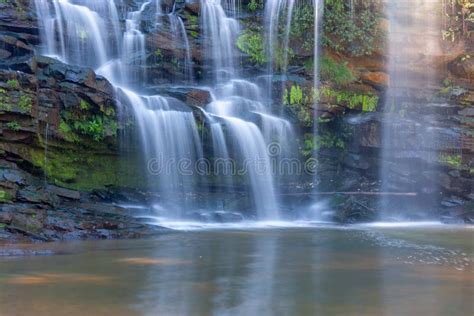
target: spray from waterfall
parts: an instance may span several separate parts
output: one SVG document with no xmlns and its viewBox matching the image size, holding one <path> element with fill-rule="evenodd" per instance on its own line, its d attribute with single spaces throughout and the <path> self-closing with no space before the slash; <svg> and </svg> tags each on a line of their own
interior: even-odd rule
<svg viewBox="0 0 474 316">
<path fill-rule="evenodd" d="M 390 2 L 386 5 L 387 14 L 390 24 L 388 35 L 388 48 L 389 56 L 388 67 L 389 81 L 384 109 L 382 140 L 381 192 L 409 192 L 415 194 L 416 198 L 406 199 L 385 195 L 381 200 L 381 220 L 422 218 L 422 212 L 436 207 L 439 180 L 437 176 L 438 146 L 436 141 L 439 137 L 438 123 L 435 117 L 420 115 L 425 107 L 432 106 L 433 85 L 436 79 L 435 60 L 436 56 L 441 50 L 439 46 L 440 31 L 437 25 L 439 0 L 418 0 L 420 1 L 394 3 Z M 415 34 L 423 34 L 422 38 Z"/>
</svg>

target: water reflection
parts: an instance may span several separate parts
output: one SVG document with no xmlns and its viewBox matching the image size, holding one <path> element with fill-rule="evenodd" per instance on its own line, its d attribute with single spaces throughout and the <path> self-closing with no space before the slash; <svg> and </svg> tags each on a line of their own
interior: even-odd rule
<svg viewBox="0 0 474 316">
<path fill-rule="evenodd" d="M 109 315 L 332 315 L 414 315 L 468 315 L 474 312 L 472 298 L 474 294 L 472 230 L 445 230 L 441 228 L 341 228 L 319 227 L 315 228 L 185 232 L 166 235 L 155 240 L 123 241 L 51 245 L 68 254 L 44 257 L 0 259 L 0 305 L 7 314 L 34 314 L 39 305 L 44 315 L 71 315 L 98 314 Z M 37 279 L 46 282 L 22 282 Z"/>
</svg>

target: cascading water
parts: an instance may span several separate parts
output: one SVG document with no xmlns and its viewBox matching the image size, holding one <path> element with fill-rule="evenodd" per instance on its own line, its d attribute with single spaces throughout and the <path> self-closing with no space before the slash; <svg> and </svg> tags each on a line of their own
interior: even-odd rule
<svg viewBox="0 0 474 316">
<path fill-rule="evenodd" d="M 235 158 L 246 163 L 246 170 L 245 175 L 250 186 L 252 199 L 259 218 L 274 219 L 279 218 L 278 200 L 272 163 L 278 163 L 278 158 L 289 157 L 293 147 L 288 143 L 292 138 L 293 132 L 291 125 L 285 120 L 271 115 L 264 103 L 269 101 L 262 98 L 260 88 L 255 84 L 239 77 L 235 64 L 236 59 L 235 44 L 239 26 L 236 20 L 227 16 L 226 12 L 233 15 L 239 10 L 226 1 L 225 10 L 220 1 L 212 0 L 204 0 L 202 8 L 202 19 L 204 32 L 208 46 L 212 51 L 212 62 L 211 67 L 214 79 L 217 84 L 213 90 L 216 99 L 207 106 L 207 110 L 227 129 L 233 142 L 227 146 L 232 147 Z M 273 143 L 277 145 L 278 151 L 274 156 L 265 149 Z M 215 135 L 221 135 L 218 131 Z"/>
<path fill-rule="evenodd" d="M 170 24 L 170 30 L 172 34 L 173 38 L 173 42 L 176 46 L 175 49 L 181 49 L 184 53 L 182 58 L 183 62 L 182 71 L 186 81 L 191 82 L 193 81 L 193 73 L 191 51 L 189 42 L 184 24 L 181 18 L 172 11 L 168 16 Z"/>
<path fill-rule="evenodd" d="M 104 34 L 103 30 L 106 29 L 105 19 L 112 22 L 113 28 L 118 27 L 118 15 L 113 1 L 106 1 L 101 5 L 97 5 L 88 0 L 75 2 L 67 0 L 54 0 L 50 1 L 40 0 L 36 0 L 35 3 L 42 28 L 42 37 L 45 47 L 43 52 L 47 55 L 55 57 L 66 63 L 88 66 L 95 68 L 107 62 L 112 53 L 111 45 L 107 45 L 108 39 L 104 38 Z M 85 4 L 91 4 L 97 11 L 93 11 Z M 114 38 L 115 42 L 116 44 L 120 39 Z"/>
<path fill-rule="evenodd" d="M 134 82 L 143 81 L 146 77 L 146 66 L 145 34 L 140 31 L 140 25 L 142 13 L 151 5 L 151 0 L 143 3 L 138 11 L 130 12 L 125 22 L 126 26 L 126 30 L 123 37 L 123 52 L 122 59 L 127 60 L 126 64 L 132 69 L 138 69 L 138 74 L 132 74 L 128 73 L 124 74 L 121 81 L 125 83 L 129 81 L 131 76 Z"/>
<path fill-rule="evenodd" d="M 270 91 L 269 93 L 271 97 L 271 83 L 274 72 L 274 61 L 275 57 L 274 55 L 276 51 L 282 51 L 282 62 L 281 69 L 286 72 L 288 64 L 289 41 L 294 8 L 296 0 L 268 0 L 265 5 L 265 22 L 267 27 L 266 34 L 266 45 L 268 65 L 268 72 Z M 283 44 L 282 48 L 278 47 L 279 43 L 280 21 L 280 17 L 286 13 L 284 24 Z"/>
<path fill-rule="evenodd" d="M 436 79 L 435 58 L 441 50 L 438 45 L 440 31 L 437 27 L 439 0 L 420 0 L 418 1 L 406 1 L 386 2 L 387 14 L 390 21 L 388 44 L 389 57 L 388 72 L 390 79 L 386 99 L 383 125 L 381 178 L 383 197 L 381 201 L 382 220 L 401 218 L 408 219 L 422 217 L 422 211 L 431 210 L 435 207 L 437 201 L 438 183 L 435 166 L 438 160 L 437 136 L 439 132 L 435 116 L 423 114 L 423 109 L 435 105 L 431 99 L 434 94 L 433 85 Z M 402 198 L 404 193 L 416 194 L 416 198 Z M 389 196 L 391 192 L 402 193 L 394 197 Z M 422 38 L 415 34 L 424 34 Z"/>
<path fill-rule="evenodd" d="M 176 170 L 176 164 L 185 160 L 192 164 L 204 156 L 197 125 L 191 109 L 176 99 L 159 96 L 147 96 L 136 93 L 131 87 L 146 84 L 146 35 L 141 28 L 141 20 L 144 12 L 154 8 L 158 28 L 163 25 L 161 1 L 143 1 L 137 4 L 137 10 L 126 13 L 124 33 L 120 27 L 119 15 L 113 1 L 107 1 L 101 4 L 88 0 L 35 0 L 42 29 L 42 40 L 45 45 L 43 53 L 57 58 L 65 62 L 93 68 L 116 86 L 117 97 L 122 105 L 131 109 L 139 131 L 144 160 L 153 173 L 153 167 L 164 168 L 158 175 L 150 174 L 148 181 L 150 187 L 160 193 L 158 210 L 161 216 L 180 218 L 197 206 L 185 197 L 203 189 L 201 176 L 190 176 Z M 200 109 L 209 126 L 215 158 L 232 159 L 245 168 L 237 185 L 234 176 L 225 175 L 216 182 L 230 191 L 238 190 L 237 186 L 249 187 L 249 202 L 244 210 L 250 208 L 258 219 L 275 219 L 279 217 L 278 200 L 272 172 L 272 157 L 267 151 L 267 145 L 273 142 L 279 143 L 278 157 L 290 156 L 291 148 L 289 142 L 293 137 L 292 126 L 286 121 L 270 114 L 258 86 L 239 77 L 236 62 L 235 40 L 239 32 L 239 22 L 225 14 L 237 15 L 239 11 L 239 3 L 235 1 L 204 0 L 202 6 L 202 25 L 206 46 L 209 50 L 210 77 L 215 86 L 212 90 L 213 100 L 207 107 L 208 113 Z M 174 14 L 174 7 L 168 15 L 174 42 L 179 41 L 183 43 L 185 53 L 184 71 L 187 78 L 192 79 L 192 64 L 189 44 L 182 20 Z M 149 166 L 150 160 L 159 162 L 158 166 Z M 102 30 L 111 29 L 109 33 Z"/>
<path fill-rule="evenodd" d="M 201 6 L 201 23 L 203 30 L 203 34 L 205 38 L 205 44 L 207 56 L 212 59 L 209 63 L 213 72 L 213 76 L 216 81 L 228 79 L 236 77 L 235 58 L 235 50 L 234 46 L 236 37 L 239 32 L 239 23 L 234 19 L 228 18 L 221 4 L 221 0 L 203 0 Z"/>
</svg>

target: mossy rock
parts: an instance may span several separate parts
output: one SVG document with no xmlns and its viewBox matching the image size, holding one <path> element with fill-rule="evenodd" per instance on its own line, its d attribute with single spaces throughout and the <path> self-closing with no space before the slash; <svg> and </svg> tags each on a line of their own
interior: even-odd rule
<svg viewBox="0 0 474 316">
<path fill-rule="evenodd" d="M 41 169 L 50 181 L 56 184 L 67 188 L 84 191 L 90 191 L 110 186 L 144 188 L 146 184 L 139 175 L 143 173 L 140 167 L 140 163 L 128 160 L 112 153 L 91 153 L 83 151 L 70 149 L 60 150 L 56 149 L 47 153 L 47 159 L 45 159 L 45 151 L 41 148 L 32 148 L 29 153 L 32 165 Z"/>
</svg>

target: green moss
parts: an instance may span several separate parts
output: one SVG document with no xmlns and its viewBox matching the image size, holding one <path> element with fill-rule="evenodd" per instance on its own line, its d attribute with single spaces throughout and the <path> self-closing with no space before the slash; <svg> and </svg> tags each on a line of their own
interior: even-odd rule
<svg viewBox="0 0 474 316">
<path fill-rule="evenodd" d="M 30 159 L 33 164 L 42 170 L 50 181 L 61 186 L 77 190 L 89 191 L 95 189 L 103 188 L 107 186 L 119 186 L 128 187 L 143 188 L 147 185 L 143 180 L 145 176 L 141 170 L 142 163 L 132 160 L 128 160 L 122 159 L 116 155 L 93 153 L 86 151 L 68 149 L 60 150 L 56 149 L 48 151 L 47 158 L 45 160 L 45 151 L 41 148 L 35 148 L 29 150 Z"/>
<path fill-rule="evenodd" d="M 352 82 L 356 79 L 351 71 L 347 66 L 347 63 L 338 63 L 330 57 L 325 56 L 320 59 L 320 68 L 321 78 L 326 81 L 333 83 L 339 86 L 347 85 Z"/>
<path fill-rule="evenodd" d="M 74 143 L 80 143 L 81 141 L 81 137 L 72 131 L 71 127 L 63 120 L 61 118 L 60 124 L 58 129 L 60 134 L 66 141 Z"/>
<path fill-rule="evenodd" d="M 13 198 L 13 196 L 9 193 L 5 191 L 1 190 L 0 191 L 0 203 L 5 203 L 10 202 Z"/>
</svg>

